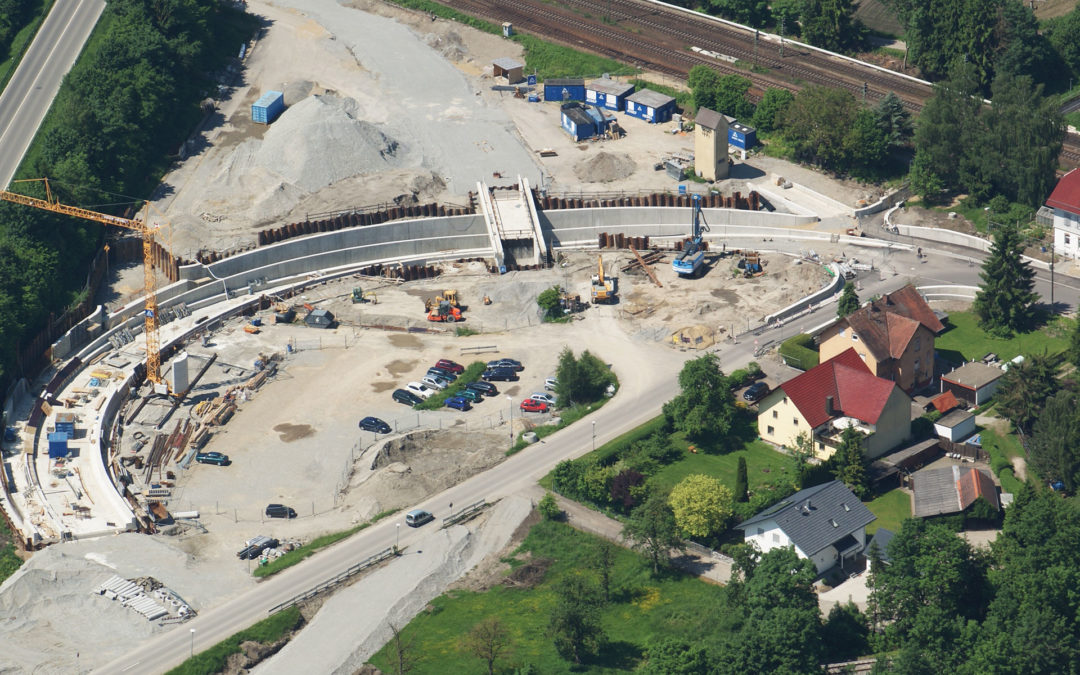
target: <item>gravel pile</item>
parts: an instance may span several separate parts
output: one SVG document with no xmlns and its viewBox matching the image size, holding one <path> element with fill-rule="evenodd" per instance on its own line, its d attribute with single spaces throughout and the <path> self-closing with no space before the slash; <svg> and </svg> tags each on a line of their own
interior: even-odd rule
<svg viewBox="0 0 1080 675">
<path fill-rule="evenodd" d="M 246 588 L 254 582 L 238 565 L 234 570 L 220 565 L 210 568 L 159 538 L 134 533 L 52 546 L 37 553 L 0 587 L 0 644 L 4 645 L 0 663 L 0 673 L 43 672 L 82 672 L 120 657 L 131 645 L 169 628 L 163 628 L 116 602 L 91 592 L 114 574 L 129 579 L 152 575 L 198 609 Z"/>
<path fill-rule="evenodd" d="M 628 155 L 624 153 L 612 153 L 601 151 L 595 155 L 576 164 L 574 170 L 578 179 L 584 182 L 610 182 L 626 178 L 633 174 L 636 168 L 634 160 Z"/>
</svg>

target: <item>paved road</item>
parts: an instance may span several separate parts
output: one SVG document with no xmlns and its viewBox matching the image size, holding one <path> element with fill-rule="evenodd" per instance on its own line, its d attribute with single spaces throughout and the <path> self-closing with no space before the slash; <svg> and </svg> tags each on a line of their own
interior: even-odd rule
<svg viewBox="0 0 1080 675">
<path fill-rule="evenodd" d="M 395 544 L 416 546 L 425 531 L 400 527 L 401 517 L 386 520 L 276 576 L 220 606 L 209 609 L 190 622 L 146 642 L 97 671 L 105 673 L 161 673 L 185 660 L 192 649 L 200 651 L 267 616 L 269 609 L 319 584 L 367 557 Z M 576 424 L 551 436 L 497 466 L 417 505 L 443 517 L 452 502 L 459 508 L 482 499 L 494 500 L 507 495 L 527 492 L 560 461 L 586 454 L 593 446 L 592 424 Z M 649 361 L 634 360 L 635 349 L 611 350 L 632 356 L 629 361 L 612 363 L 620 377 L 621 393 L 589 419 L 596 422 L 595 443 L 602 444 L 658 415 L 663 402 L 676 395 L 678 363 L 697 354 L 652 349 Z M 867 274 L 860 280 L 863 298 L 891 291 L 915 279 L 921 284 L 940 283 L 978 284 L 978 265 L 970 266 L 954 252 L 938 254 L 924 247 L 927 256 L 919 260 L 909 251 L 867 252 L 863 259 L 877 258 L 881 271 Z M 724 342 L 715 349 L 726 372 L 742 366 L 752 359 L 756 340 L 761 346 L 822 324 L 835 317 L 835 307 L 830 302 L 815 311 L 779 326 L 740 336 L 737 343 Z M 589 313 L 598 333 L 606 333 L 609 341 L 629 342 L 614 322 Z M 1080 290 L 1072 280 L 1058 286 L 1057 302 L 1075 304 Z M 1048 290 L 1040 274 L 1040 293 Z"/>
<path fill-rule="evenodd" d="M 24 56 L 17 70 L 0 96 L 0 188 L 7 188 L 58 90 L 61 82 L 79 54 L 105 6 L 104 0 L 57 0 Z"/>
</svg>

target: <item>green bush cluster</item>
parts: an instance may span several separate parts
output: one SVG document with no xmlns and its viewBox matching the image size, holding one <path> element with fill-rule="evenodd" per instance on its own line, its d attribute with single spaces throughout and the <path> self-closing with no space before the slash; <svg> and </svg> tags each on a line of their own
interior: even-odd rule
<svg viewBox="0 0 1080 675">
<path fill-rule="evenodd" d="M 759 379 L 763 376 L 763 372 L 760 366 L 757 362 L 750 362 L 745 369 L 738 369 L 732 372 L 728 377 L 729 384 L 732 390 L 740 388 L 753 382 Z"/>
<path fill-rule="evenodd" d="M 443 407 L 446 399 L 460 394 L 465 388 L 467 384 L 478 380 L 486 368 L 486 363 L 477 361 L 468 365 L 458 378 L 443 390 L 435 393 L 425 400 L 413 407 L 419 410 L 437 410 Z"/>
<path fill-rule="evenodd" d="M 809 370 L 819 365 L 819 354 L 814 344 L 812 336 L 804 333 L 792 337 L 782 343 L 779 349 L 779 353 L 783 357 L 786 364 L 804 370 Z"/>
</svg>

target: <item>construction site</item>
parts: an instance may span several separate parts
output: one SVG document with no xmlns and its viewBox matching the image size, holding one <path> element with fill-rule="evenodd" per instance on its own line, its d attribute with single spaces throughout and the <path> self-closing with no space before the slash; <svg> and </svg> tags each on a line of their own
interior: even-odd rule
<svg viewBox="0 0 1080 675">
<path fill-rule="evenodd" d="M 554 414 L 521 412 L 516 406 L 553 376 L 561 349 L 591 350 L 625 378 L 645 364 L 674 369 L 688 355 L 774 325 L 836 287 L 841 271 L 834 261 L 851 261 L 853 205 L 873 195 L 770 160 L 735 165 L 730 179 L 681 195 L 655 166 L 664 156 L 690 152 L 693 138 L 637 119 L 621 121 L 625 137 L 577 143 L 559 128 L 559 104 L 531 103 L 495 89 L 485 65 L 517 44 L 377 3 L 359 2 L 361 11 L 327 2 L 301 9 L 284 3 L 250 3 L 271 24 L 247 56 L 247 83 L 219 102 L 217 124 L 202 130 L 208 146 L 170 172 L 155 207 L 171 225 L 169 262 L 163 266 L 148 216 L 110 224 L 136 231 L 145 243 L 143 260 L 111 272 L 113 302 L 81 322 L 51 348 L 55 366 L 9 403 L 13 432 L 4 440 L 4 513 L 32 558 L 0 590 L 0 609 L 20 619 L 3 627 L 11 672 L 92 667 L 122 654 L 126 647 L 254 586 L 251 570 L 299 543 L 405 508 L 500 463 L 516 436 Z M 499 394 L 466 410 L 415 410 L 392 399 L 391 392 L 419 379 L 438 358 L 467 364 L 506 357 L 523 363 L 519 381 L 499 382 Z M 285 110 L 275 123 L 256 125 L 247 110 L 265 88 L 284 91 Z M 414 83 L 388 77 L 377 46 L 357 47 L 366 40 L 410 57 Z M 91 619 L 92 631 L 45 638 L 41 629 L 75 615 Z M 559 287 L 561 317 L 545 317 L 536 297 Z M 236 557 L 257 536 L 276 542 L 255 560 Z M 888 251 L 858 251 L 865 265 L 888 269 Z M 389 436 L 356 428 L 366 415 L 388 422 Z M 452 102 L 429 120 L 422 95 Z M 292 508 L 296 517 L 270 518 L 267 506 Z M 49 201 L 32 206 L 94 218 Z M 63 590 L 50 584 L 62 572 Z"/>
</svg>

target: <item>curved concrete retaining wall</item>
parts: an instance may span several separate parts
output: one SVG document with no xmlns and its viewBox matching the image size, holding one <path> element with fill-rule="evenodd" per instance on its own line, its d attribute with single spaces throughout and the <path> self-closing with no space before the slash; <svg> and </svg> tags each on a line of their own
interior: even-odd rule
<svg viewBox="0 0 1080 675">
<path fill-rule="evenodd" d="M 459 216 L 400 221 L 303 237 L 255 249 L 208 265 L 187 266 L 180 269 L 181 278 L 197 278 L 205 274 L 204 268 L 216 279 L 227 279 L 230 290 L 246 286 L 251 280 L 272 279 L 339 266 L 382 259 L 399 259 L 441 253 L 461 249 L 489 248 L 486 226 L 482 215 Z"/>
<path fill-rule="evenodd" d="M 989 240 L 974 236 L 939 228 L 932 228 L 898 224 L 894 226 L 898 233 L 902 235 L 939 243 L 947 243 L 976 249 L 988 253 L 992 244 Z"/>
<path fill-rule="evenodd" d="M 818 305 L 838 293 L 843 289 L 845 282 L 838 266 L 834 263 L 829 263 L 828 268 L 832 270 L 833 277 L 828 284 L 815 293 L 805 297 L 773 314 L 766 316 L 765 321 L 767 325 L 787 318 L 806 310 L 812 305 Z"/>
</svg>

